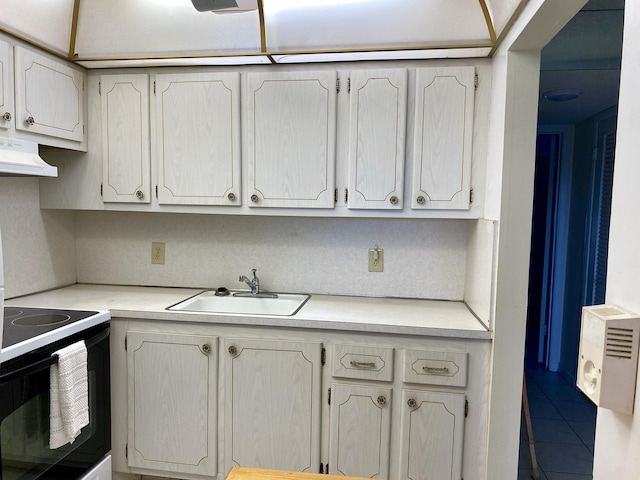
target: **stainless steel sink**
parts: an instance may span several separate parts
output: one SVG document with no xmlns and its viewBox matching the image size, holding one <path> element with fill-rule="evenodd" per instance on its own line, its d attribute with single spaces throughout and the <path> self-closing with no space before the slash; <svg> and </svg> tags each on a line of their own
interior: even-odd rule
<svg viewBox="0 0 640 480">
<path fill-rule="evenodd" d="M 208 290 L 167 308 L 167 310 L 192 312 L 232 314 L 287 316 L 294 315 L 311 296 L 304 294 L 286 294 L 282 293 L 263 295 L 264 294 L 253 295 L 247 292 L 231 292 L 227 295 L 221 296 L 214 290 Z"/>
</svg>

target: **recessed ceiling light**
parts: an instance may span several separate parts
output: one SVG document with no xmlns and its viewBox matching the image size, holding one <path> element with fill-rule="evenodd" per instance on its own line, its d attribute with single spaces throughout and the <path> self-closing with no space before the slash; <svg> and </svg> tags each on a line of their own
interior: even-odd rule
<svg viewBox="0 0 640 480">
<path fill-rule="evenodd" d="M 548 91 L 543 93 L 544 98 L 551 101 L 569 101 L 574 99 L 584 93 L 581 89 L 559 89 Z"/>
</svg>

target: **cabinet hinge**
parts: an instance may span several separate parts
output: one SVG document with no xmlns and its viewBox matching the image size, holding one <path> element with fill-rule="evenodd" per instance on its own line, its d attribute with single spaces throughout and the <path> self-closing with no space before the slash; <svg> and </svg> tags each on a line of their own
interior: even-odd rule
<svg viewBox="0 0 640 480">
<path fill-rule="evenodd" d="M 344 197 L 344 201 L 345 205 L 348 204 L 348 188 L 345 188 Z"/>
<path fill-rule="evenodd" d="M 327 463 L 325 467 L 325 474 L 329 474 L 329 464 Z"/>
<path fill-rule="evenodd" d="M 126 335 L 124 339 L 125 351 L 127 351 L 128 344 L 127 337 Z"/>
<path fill-rule="evenodd" d="M 336 88 L 338 94 L 340 91 L 340 78 L 337 78 L 336 83 Z"/>
<path fill-rule="evenodd" d="M 103 197 L 103 184 L 101 184 L 100 187 L 100 196 Z"/>
<path fill-rule="evenodd" d="M 350 77 L 349 76 L 347 83 L 347 93 L 350 93 L 351 81 Z"/>
<path fill-rule="evenodd" d="M 319 472 L 321 475 L 323 472 L 324 467 L 323 463 L 320 463 Z"/>
<path fill-rule="evenodd" d="M 323 347 L 321 350 L 321 365 L 324 366 L 326 362 L 326 348 Z"/>
<path fill-rule="evenodd" d="M 153 93 L 155 97 L 156 94 L 156 82 L 154 79 L 153 86 Z"/>
<path fill-rule="evenodd" d="M 327 398 L 328 404 L 329 405 L 331 405 L 331 388 L 328 388 Z"/>
<path fill-rule="evenodd" d="M 477 90 L 478 86 L 478 75 L 479 74 L 475 73 L 474 78 L 474 89 Z"/>
<path fill-rule="evenodd" d="M 334 203 L 337 203 L 338 199 L 338 191 L 337 187 L 334 191 Z"/>
<path fill-rule="evenodd" d="M 464 415 L 466 419 L 468 416 L 469 408 L 469 404 L 468 400 L 465 400 Z"/>
<path fill-rule="evenodd" d="M 125 457 L 128 458 L 128 444 L 125 444 Z"/>
<path fill-rule="evenodd" d="M 474 191 L 472 187 L 470 190 L 469 202 L 470 204 L 473 203 L 474 199 Z"/>
<path fill-rule="evenodd" d="M 156 184 L 155 189 L 156 198 L 158 198 L 158 184 L 157 186 Z"/>
<path fill-rule="evenodd" d="M 101 83 L 99 80 L 98 85 L 98 90 L 100 96 L 101 94 Z"/>
</svg>

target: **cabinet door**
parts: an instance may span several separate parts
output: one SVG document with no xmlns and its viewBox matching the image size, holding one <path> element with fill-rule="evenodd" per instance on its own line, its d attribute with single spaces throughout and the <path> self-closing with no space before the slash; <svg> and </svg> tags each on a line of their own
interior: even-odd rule
<svg viewBox="0 0 640 480">
<path fill-rule="evenodd" d="M 226 381 L 225 425 L 226 433 L 225 450 L 227 454 L 226 468 L 237 466 L 304 472 L 316 472 L 320 462 L 320 422 L 321 344 L 312 342 L 292 342 L 244 339 L 226 339 L 227 359 L 225 370 Z"/>
<path fill-rule="evenodd" d="M 158 170 L 158 204 L 223 205 L 240 205 L 240 73 L 204 73 L 199 74 L 166 74 L 157 76 L 155 94 L 157 126 L 156 146 Z"/>
<path fill-rule="evenodd" d="M 403 205 L 407 75 L 406 69 L 354 71 L 351 75 L 350 104 L 348 208 L 400 209 Z"/>
<path fill-rule="evenodd" d="M 0 40 L 0 129 L 5 130 L 9 129 L 13 124 L 12 120 L 14 111 L 13 106 L 13 93 L 11 88 L 10 79 L 9 48 L 9 43 Z"/>
<path fill-rule="evenodd" d="M 334 383 L 331 387 L 330 444 L 330 457 L 329 462 L 330 474 L 370 478 L 388 478 L 390 438 L 391 402 L 391 388 L 338 384 Z"/>
<path fill-rule="evenodd" d="M 122 202 L 149 203 L 151 198 L 150 191 L 149 99 L 149 80 L 147 74 L 134 74 L 130 75 L 101 75 L 100 84 L 102 128 L 103 176 L 103 202 Z"/>
<path fill-rule="evenodd" d="M 21 47 L 15 47 L 15 86 L 16 110 L 16 129 L 81 142 L 84 138 L 84 74 L 66 65 Z"/>
<path fill-rule="evenodd" d="M 217 423 L 216 419 L 217 391 L 217 338 L 185 335 L 173 335 L 130 331 L 127 336 L 128 390 L 128 462 L 130 467 L 163 471 L 215 476 L 217 472 Z"/>
<path fill-rule="evenodd" d="M 415 134 L 413 160 L 413 173 L 411 209 L 468 209 L 470 202 L 470 185 L 475 85 L 475 67 L 445 67 L 443 68 L 422 68 L 416 70 Z"/>
<path fill-rule="evenodd" d="M 399 480 L 429 480 L 433 479 L 444 480 L 460 480 L 462 470 L 462 455 L 464 424 L 465 394 L 402 390 L 402 399 L 400 461 Z"/>
<path fill-rule="evenodd" d="M 247 182 L 250 207 L 288 207 L 333 208 L 335 177 L 336 72 L 288 72 L 284 73 L 248 73 L 247 78 L 247 121 L 248 163 Z"/>
</svg>

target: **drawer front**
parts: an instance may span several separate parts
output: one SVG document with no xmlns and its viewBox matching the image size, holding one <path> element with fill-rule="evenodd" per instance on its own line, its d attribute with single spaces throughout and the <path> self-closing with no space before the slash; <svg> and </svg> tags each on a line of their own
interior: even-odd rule
<svg viewBox="0 0 640 480">
<path fill-rule="evenodd" d="M 403 355 L 403 382 L 425 384 L 449 386 L 465 387 L 467 383 L 467 375 L 468 353 L 464 352 L 413 350 L 404 350 Z"/>
<path fill-rule="evenodd" d="M 332 362 L 333 367 L 332 374 L 335 377 L 387 381 L 393 381 L 393 364 L 394 348 L 390 347 L 376 346 L 366 346 L 342 344 L 334 344 Z"/>
</svg>

